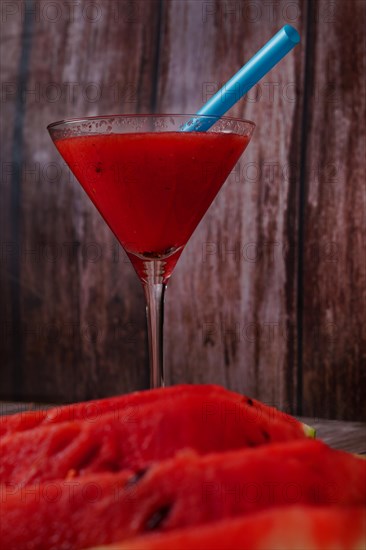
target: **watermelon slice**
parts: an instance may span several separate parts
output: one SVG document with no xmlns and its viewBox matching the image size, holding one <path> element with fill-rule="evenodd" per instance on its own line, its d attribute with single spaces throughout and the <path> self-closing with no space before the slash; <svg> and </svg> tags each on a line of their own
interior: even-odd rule
<svg viewBox="0 0 366 550">
<path fill-rule="evenodd" d="M 51 425 L 57 423 L 78 420 L 84 420 L 90 422 L 96 421 L 103 414 L 120 411 L 127 407 L 135 407 L 149 403 L 157 403 L 164 399 L 175 399 L 176 396 L 189 395 L 201 396 L 202 400 L 209 399 L 207 412 L 213 414 L 216 406 L 211 401 L 217 395 L 225 396 L 229 400 L 240 403 L 244 401 L 257 411 L 257 415 L 270 418 L 281 418 L 291 423 L 297 422 L 293 417 L 257 401 L 228 390 L 218 385 L 177 385 L 164 388 L 134 392 L 120 396 L 97 400 L 89 401 L 43 410 L 25 412 L 0 417 L 0 437 L 19 432 L 27 431 L 40 426 Z M 303 424 L 306 435 L 313 436 L 315 430 Z"/>
<path fill-rule="evenodd" d="M 196 394 L 204 396 L 208 396 L 218 393 L 232 394 L 238 398 L 239 395 L 229 391 L 222 387 L 214 385 L 178 385 L 165 388 L 139 391 L 119 396 L 61 406 L 45 410 L 29 411 L 0 417 L 0 437 L 14 433 L 25 431 L 41 426 L 68 421 L 79 420 L 94 421 L 105 413 L 118 411 L 126 407 L 139 405 L 156 402 L 164 398 L 173 398 L 177 395 L 185 393 Z"/>
<path fill-rule="evenodd" d="M 185 451 L 174 458 L 154 465 L 145 472 L 127 475 L 126 471 L 115 474 L 99 474 L 71 480 L 59 480 L 31 486 L 1 486 L 2 515 L 0 525 L 0 539 L 7 550 L 44 550 L 77 549 L 120 541 L 155 530 L 161 532 L 217 521 L 225 518 L 249 514 L 269 508 L 308 504 L 358 507 L 366 505 L 366 462 L 346 453 L 331 449 L 322 442 L 306 439 L 300 441 L 203 456 Z"/>
<path fill-rule="evenodd" d="M 359 550 L 366 547 L 366 508 L 342 508 L 298 506 L 281 508 L 274 508 L 245 517 L 223 520 L 213 524 L 179 530 L 168 533 L 147 535 L 116 544 L 96 548 L 88 550 L 226 550 L 240 549 L 259 550 Z"/>
<path fill-rule="evenodd" d="M 256 407 L 248 398 L 233 399 L 224 392 L 216 392 L 203 396 L 195 391 L 191 393 L 175 394 L 173 399 L 165 399 L 122 408 L 112 413 L 103 414 L 92 421 L 79 420 L 63 422 L 5 436 L 0 440 L 0 483 L 32 483 L 85 475 L 95 472 L 119 471 L 126 468 L 138 471 L 147 467 L 153 462 L 171 457 L 178 451 L 190 447 L 200 454 L 222 451 L 305 438 L 303 426 L 293 418 L 289 420 L 280 413 L 273 414 L 271 409 L 263 405 Z"/>
</svg>

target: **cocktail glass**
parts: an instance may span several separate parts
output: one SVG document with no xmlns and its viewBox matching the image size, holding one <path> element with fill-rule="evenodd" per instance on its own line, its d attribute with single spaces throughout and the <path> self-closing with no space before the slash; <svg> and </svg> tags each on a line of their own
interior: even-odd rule
<svg viewBox="0 0 366 550">
<path fill-rule="evenodd" d="M 165 114 L 161 115 L 124 115 L 102 116 L 60 121 L 48 126 L 49 133 L 58 150 L 127 253 L 143 285 L 146 303 L 150 356 L 150 387 L 164 386 L 163 353 L 163 333 L 164 295 L 167 283 L 178 260 L 189 239 L 249 142 L 255 126 L 253 122 L 225 117 L 221 118 L 205 116 Z M 211 125 L 210 131 L 201 131 L 200 126 L 204 129 Z"/>
</svg>

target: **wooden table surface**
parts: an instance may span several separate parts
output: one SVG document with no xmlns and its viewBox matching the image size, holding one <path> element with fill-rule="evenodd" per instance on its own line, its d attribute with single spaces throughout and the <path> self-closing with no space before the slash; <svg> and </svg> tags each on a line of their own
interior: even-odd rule
<svg viewBox="0 0 366 550">
<path fill-rule="evenodd" d="M 366 454 L 366 423 L 312 418 L 306 417 L 301 417 L 300 420 L 315 428 L 317 432 L 317 438 L 321 439 L 334 448 L 339 449 L 358 454 Z M 31 403 L 0 402 L 0 415 L 11 414 L 32 410 L 39 410 L 43 408 L 50 408 L 52 405 L 43 405 Z"/>
</svg>

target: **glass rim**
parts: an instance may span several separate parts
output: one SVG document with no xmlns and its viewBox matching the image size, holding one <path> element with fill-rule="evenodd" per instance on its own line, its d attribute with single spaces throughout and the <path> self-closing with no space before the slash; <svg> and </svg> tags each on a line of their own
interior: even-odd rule
<svg viewBox="0 0 366 550">
<path fill-rule="evenodd" d="M 216 119 L 216 121 L 222 120 L 230 122 L 243 123 L 250 125 L 253 129 L 256 127 L 256 123 L 247 119 L 242 119 L 238 117 L 232 117 L 222 116 L 218 117 L 215 115 L 203 115 L 188 113 L 159 113 L 155 114 L 149 113 L 146 114 L 142 113 L 137 114 L 131 113 L 133 114 L 120 114 L 100 115 L 77 118 L 64 119 L 50 123 L 47 127 L 48 131 L 63 125 L 70 125 L 76 123 L 80 123 L 97 120 L 116 118 L 144 118 L 148 117 L 151 118 L 181 117 L 207 119 Z"/>
</svg>

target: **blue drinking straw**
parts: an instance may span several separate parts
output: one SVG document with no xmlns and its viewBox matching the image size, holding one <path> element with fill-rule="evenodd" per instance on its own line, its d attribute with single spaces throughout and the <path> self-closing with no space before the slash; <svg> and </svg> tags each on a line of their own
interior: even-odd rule
<svg viewBox="0 0 366 550">
<path fill-rule="evenodd" d="M 286 25 L 277 33 L 234 75 L 196 114 L 213 117 L 208 119 L 192 119 L 182 127 L 182 131 L 206 131 L 222 116 L 250 89 L 268 72 L 288 53 L 300 42 L 300 36 L 296 29 L 290 25 Z"/>
</svg>

